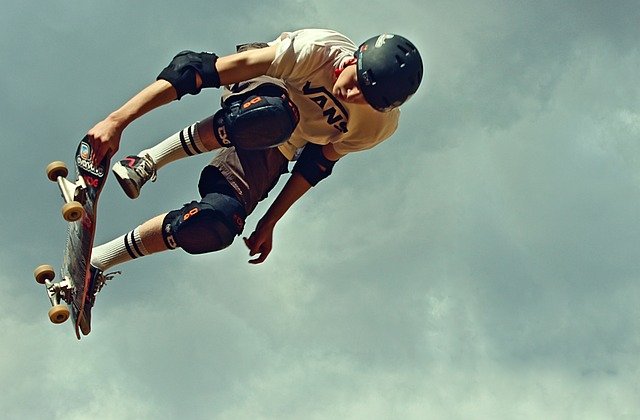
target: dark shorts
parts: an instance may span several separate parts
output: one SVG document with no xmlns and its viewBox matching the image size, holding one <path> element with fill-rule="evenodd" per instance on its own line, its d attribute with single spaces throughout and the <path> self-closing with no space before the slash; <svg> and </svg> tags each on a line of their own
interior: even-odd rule
<svg viewBox="0 0 640 420">
<path fill-rule="evenodd" d="M 202 197 L 211 192 L 219 192 L 229 195 L 234 194 L 244 206 L 247 215 L 251 214 L 259 202 L 265 198 L 278 181 L 281 175 L 287 172 L 288 161 L 277 148 L 252 151 L 231 147 L 221 149 L 213 159 L 210 165 L 206 167 L 202 172 L 199 184 L 199 190 Z"/>
</svg>

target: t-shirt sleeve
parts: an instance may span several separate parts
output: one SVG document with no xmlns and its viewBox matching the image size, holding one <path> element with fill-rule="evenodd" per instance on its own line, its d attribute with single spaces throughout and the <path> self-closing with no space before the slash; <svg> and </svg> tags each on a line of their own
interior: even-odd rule
<svg viewBox="0 0 640 420">
<path fill-rule="evenodd" d="M 330 65 L 335 67 L 344 54 L 338 47 L 340 45 L 335 45 L 322 38 L 322 33 L 312 30 L 302 30 L 294 32 L 286 32 L 269 44 L 276 45 L 276 56 L 266 74 L 273 77 L 294 82 L 299 81 L 304 81 L 308 76 L 324 66 Z"/>
</svg>

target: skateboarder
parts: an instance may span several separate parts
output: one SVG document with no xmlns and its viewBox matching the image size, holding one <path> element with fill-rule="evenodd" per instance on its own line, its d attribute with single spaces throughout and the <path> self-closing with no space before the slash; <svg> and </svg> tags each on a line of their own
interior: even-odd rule
<svg viewBox="0 0 640 420">
<path fill-rule="evenodd" d="M 159 75 L 157 80 L 87 132 L 96 152 L 95 160 L 119 150 L 121 134 L 126 126 L 147 112 L 189 94 L 198 94 L 203 88 L 224 86 L 221 109 L 211 116 L 187 127 L 154 146 L 117 162 L 112 170 L 129 198 L 136 198 L 147 181 L 155 181 L 159 169 L 177 159 L 216 150 L 212 162 L 202 171 L 198 187 L 201 199 L 150 219 L 126 234 L 94 249 L 91 261 L 95 275 L 103 279 L 102 272 L 124 262 L 154 253 L 179 248 L 191 254 L 200 254 L 225 249 L 243 230 L 245 219 L 276 184 L 280 176 L 288 171 L 288 162 L 295 161 L 291 174 L 282 190 L 257 224 L 254 232 L 244 240 L 253 264 L 263 263 L 271 251 L 274 227 L 290 207 L 312 187 L 331 174 L 334 164 L 345 155 L 373 147 L 391 136 L 397 128 L 400 105 L 416 92 L 422 79 L 423 67 L 420 55 L 412 43 L 399 35 L 383 34 L 369 39 L 358 46 L 342 34 L 330 30 L 306 29 L 282 34 L 270 43 L 241 45 L 236 54 L 220 57 L 210 53 L 180 52 Z"/>
</svg>

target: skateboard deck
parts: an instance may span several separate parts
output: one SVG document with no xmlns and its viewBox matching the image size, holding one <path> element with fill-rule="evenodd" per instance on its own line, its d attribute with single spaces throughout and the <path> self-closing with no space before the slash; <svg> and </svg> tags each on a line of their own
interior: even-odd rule
<svg viewBox="0 0 640 420">
<path fill-rule="evenodd" d="M 108 155 L 96 166 L 93 162 L 93 156 L 91 144 L 86 137 L 79 144 L 75 154 L 75 183 L 67 179 L 68 171 L 63 162 L 52 162 L 47 168 L 47 175 L 50 180 L 57 182 L 65 203 L 62 208 L 63 218 L 68 221 L 68 233 L 60 273 L 62 278 L 60 282 L 53 283 L 55 273 L 52 267 L 47 265 L 38 267 L 34 273 L 37 282 L 45 284 L 52 306 L 48 316 L 53 323 L 63 323 L 71 314 L 77 339 L 91 332 L 91 296 L 94 286 L 90 268 L 91 253 L 96 229 L 98 199 L 107 178 L 110 159 Z"/>
</svg>

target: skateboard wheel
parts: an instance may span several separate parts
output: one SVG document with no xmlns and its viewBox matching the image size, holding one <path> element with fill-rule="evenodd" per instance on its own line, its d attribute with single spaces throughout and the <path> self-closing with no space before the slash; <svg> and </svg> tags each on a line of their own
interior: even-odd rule
<svg viewBox="0 0 640 420">
<path fill-rule="evenodd" d="M 79 202 L 75 201 L 68 202 L 63 205 L 61 210 L 63 217 L 66 221 L 73 222 L 79 220 L 83 215 L 84 211 L 83 207 Z"/>
<path fill-rule="evenodd" d="M 60 161 L 54 161 L 49 164 L 46 168 L 46 172 L 48 179 L 54 182 L 57 181 L 58 176 L 65 177 L 68 175 L 68 170 L 64 162 Z"/>
<path fill-rule="evenodd" d="M 37 282 L 41 284 L 45 284 L 45 280 L 49 280 L 49 281 L 53 280 L 55 276 L 55 272 L 52 266 L 48 265 L 42 265 L 37 267 L 34 271 L 34 276 Z"/>
<path fill-rule="evenodd" d="M 50 321 L 55 324 L 59 324 L 63 323 L 68 319 L 70 314 L 69 310 L 67 306 L 62 304 L 53 306 L 48 313 Z"/>
</svg>

